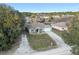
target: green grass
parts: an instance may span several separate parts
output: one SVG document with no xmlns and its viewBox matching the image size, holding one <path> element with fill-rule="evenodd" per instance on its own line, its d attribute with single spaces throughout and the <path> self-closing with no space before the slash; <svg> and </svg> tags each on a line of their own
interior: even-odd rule
<svg viewBox="0 0 79 59">
<path fill-rule="evenodd" d="M 32 48 L 33 49 L 39 51 L 47 50 L 52 48 L 56 48 L 57 47 L 55 42 L 46 34 L 39 34 L 35 35 L 31 34 L 28 36 L 28 39 L 29 43 Z M 51 43 L 52 43 L 52 44 L 51 45 Z"/>
<path fill-rule="evenodd" d="M 63 31 L 61 31 L 54 29 L 52 31 L 59 35 L 65 42 L 66 43 L 71 46 L 74 45 L 73 40 L 72 41 L 71 37 L 70 37 Z"/>
<path fill-rule="evenodd" d="M 60 30 L 53 29 L 52 31 L 59 35 L 59 36 L 63 38 L 63 34 L 66 34 L 62 31 L 58 31 Z"/>
</svg>

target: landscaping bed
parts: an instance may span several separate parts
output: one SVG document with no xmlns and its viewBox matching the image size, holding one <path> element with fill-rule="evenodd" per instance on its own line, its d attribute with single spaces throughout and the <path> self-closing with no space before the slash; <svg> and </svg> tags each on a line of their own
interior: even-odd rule
<svg viewBox="0 0 79 59">
<path fill-rule="evenodd" d="M 55 42 L 46 34 L 29 34 L 28 39 L 30 45 L 32 49 L 39 51 L 47 50 L 52 48 L 56 48 L 57 46 Z"/>
</svg>

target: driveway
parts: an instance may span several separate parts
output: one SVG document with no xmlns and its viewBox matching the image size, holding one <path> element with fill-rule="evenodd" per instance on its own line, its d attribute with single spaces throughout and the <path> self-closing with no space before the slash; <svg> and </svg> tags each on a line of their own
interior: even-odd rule
<svg viewBox="0 0 79 59">
<path fill-rule="evenodd" d="M 29 54 L 35 51 L 33 50 L 32 49 L 29 45 L 29 42 L 28 42 L 26 34 L 22 34 L 21 37 L 21 42 L 19 48 L 17 48 L 15 52 L 12 54 L 22 55 Z"/>
<path fill-rule="evenodd" d="M 71 48 L 71 47 L 64 42 L 63 39 L 53 32 L 51 31 L 46 31 L 46 32 L 52 39 L 53 40 L 57 43 L 58 47 L 59 48 L 48 50 L 49 51 L 45 51 L 33 53 L 31 54 L 40 55 L 71 55 L 73 53 L 70 52 Z"/>
</svg>

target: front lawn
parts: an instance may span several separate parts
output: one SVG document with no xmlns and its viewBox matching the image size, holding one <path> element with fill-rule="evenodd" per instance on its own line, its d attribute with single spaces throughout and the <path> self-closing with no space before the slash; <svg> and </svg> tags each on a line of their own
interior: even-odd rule
<svg viewBox="0 0 79 59">
<path fill-rule="evenodd" d="M 29 43 L 32 48 L 33 49 L 39 51 L 47 50 L 52 48 L 56 48 L 57 46 L 55 42 L 46 34 L 29 34 L 28 39 Z"/>
</svg>

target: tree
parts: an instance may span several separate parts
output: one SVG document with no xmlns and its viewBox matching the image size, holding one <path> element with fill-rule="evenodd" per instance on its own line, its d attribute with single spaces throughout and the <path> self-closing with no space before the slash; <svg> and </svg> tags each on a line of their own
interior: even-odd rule
<svg viewBox="0 0 79 59">
<path fill-rule="evenodd" d="M 76 55 L 79 55 L 79 46 L 78 45 L 74 45 L 76 46 L 73 46 L 71 52 Z"/>
<path fill-rule="evenodd" d="M 16 40 L 20 34 L 22 30 L 24 23 L 23 24 L 24 20 L 24 19 L 21 13 L 13 9 L 12 7 L 2 4 L 1 6 L 0 4 L 0 50 L 9 50 L 7 49 L 11 48 L 12 45 Z"/>
<path fill-rule="evenodd" d="M 67 24 L 68 28 L 68 31 L 64 33 L 66 34 L 63 34 L 63 37 L 65 37 L 65 39 L 68 44 L 73 46 L 72 49 L 72 53 L 77 54 L 79 54 L 79 20 L 78 15 L 74 15 L 76 16 L 71 20 L 69 20 Z"/>
<path fill-rule="evenodd" d="M 68 28 L 68 30 L 73 41 L 73 43 L 79 45 L 79 20 L 77 16 L 72 20 L 70 22 Z"/>
</svg>

